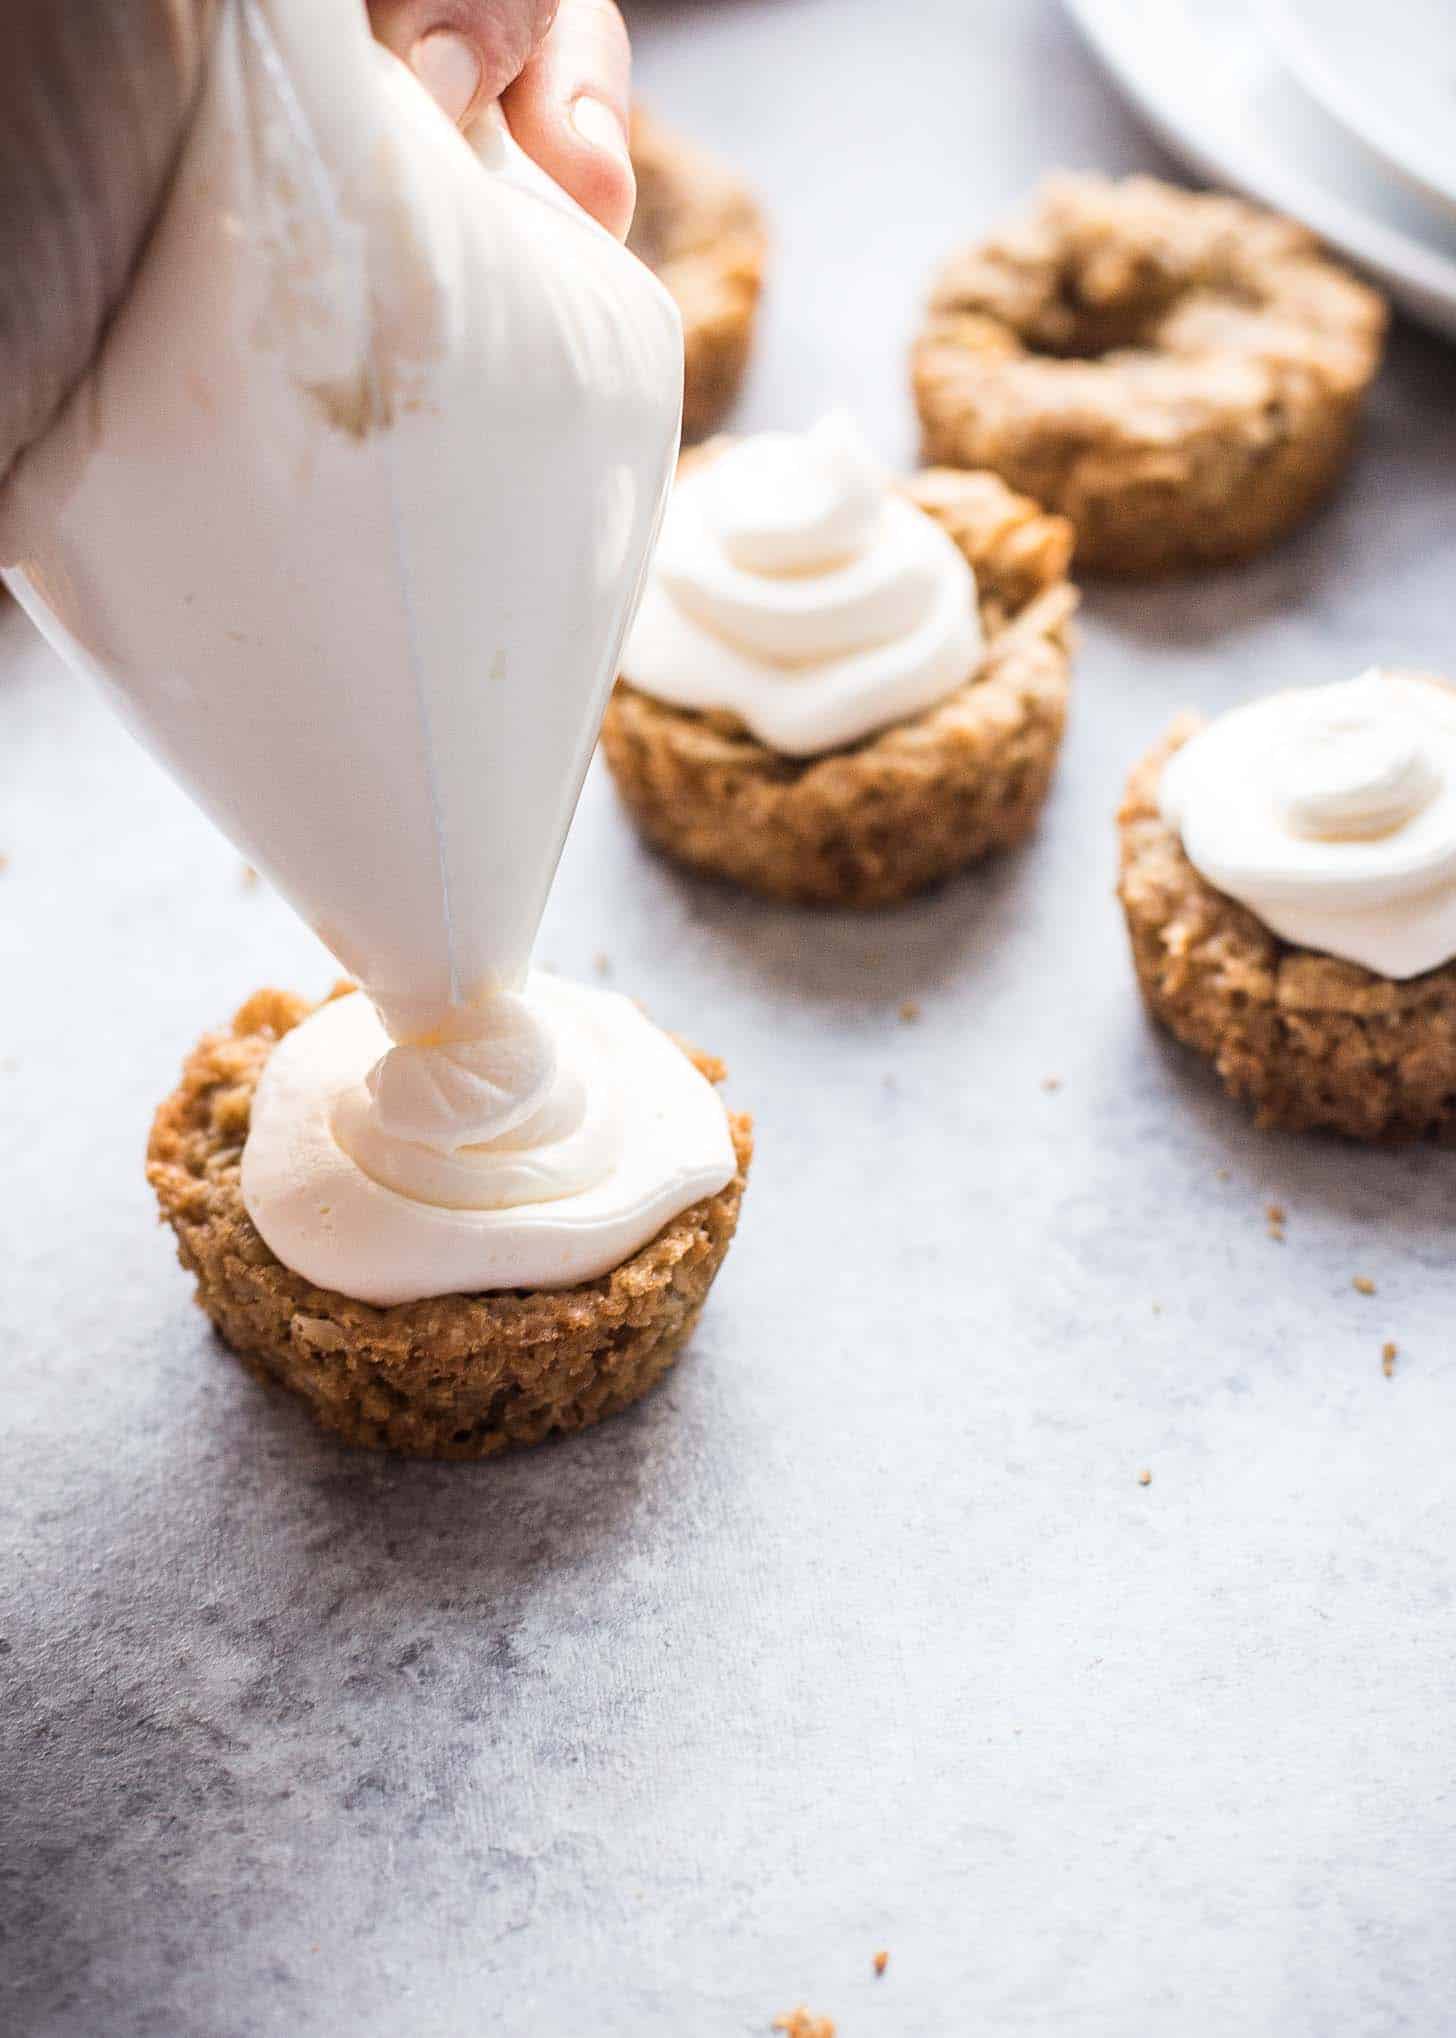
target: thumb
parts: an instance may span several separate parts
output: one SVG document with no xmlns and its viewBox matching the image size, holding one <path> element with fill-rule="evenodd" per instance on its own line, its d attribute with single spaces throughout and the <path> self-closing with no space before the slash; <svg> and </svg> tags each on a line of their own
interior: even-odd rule
<svg viewBox="0 0 1456 2038">
<path fill-rule="evenodd" d="M 484 104 L 496 98 L 521 72 L 548 32 L 556 10 L 556 0 L 367 0 L 375 35 L 412 67 L 446 113 L 462 126 Z"/>
</svg>

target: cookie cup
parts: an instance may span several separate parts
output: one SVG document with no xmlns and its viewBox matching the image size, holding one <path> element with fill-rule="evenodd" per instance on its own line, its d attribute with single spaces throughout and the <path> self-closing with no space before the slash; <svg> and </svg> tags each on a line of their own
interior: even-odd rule
<svg viewBox="0 0 1456 2038">
<path fill-rule="evenodd" d="M 1229 1095 L 1251 1105 L 1259 1126 L 1296 1131 L 1324 1129 L 1364 1141 L 1396 1141 L 1448 1132 L 1456 1118 L 1456 962 L 1403 982 L 1283 940 L 1243 906 L 1209 884 L 1186 858 L 1177 832 L 1161 820 L 1158 787 L 1166 761 L 1203 726 L 1201 718 L 1186 714 L 1176 722 L 1130 776 L 1119 817 L 1121 898 L 1138 982 L 1148 1011 L 1177 1038 L 1211 1062 Z"/>
<path fill-rule="evenodd" d="M 646 839 L 677 862 L 767 896 L 801 903 L 871 908 L 901 901 L 994 850 L 1017 844 L 1034 828 L 1060 751 L 1069 694 L 1069 621 L 1078 599 L 1065 577 L 1072 546 L 1071 528 L 989 475 L 929 470 L 903 483 L 903 493 L 947 530 L 975 571 L 987 652 L 983 666 L 952 693 L 923 712 L 847 747 L 801 760 L 768 749 L 731 716 L 691 712 L 657 700 L 619 679 L 602 726 L 602 747 L 623 801 Z M 684 471 L 721 451 L 721 440 L 685 457 Z"/>
<path fill-rule="evenodd" d="M 926 460 L 993 470 L 1073 521 L 1079 569 L 1115 575 L 1152 575 L 1256 554 L 1295 527 L 1327 493 L 1346 461 L 1362 400 L 1380 362 L 1387 313 L 1380 295 L 1325 257 L 1306 228 L 1230 197 L 1188 192 L 1147 177 L 1064 176 L 1047 181 L 1029 218 L 950 258 L 935 282 L 926 322 L 913 350 L 912 374 Z"/>
<path fill-rule="evenodd" d="M 683 438 L 691 442 L 715 430 L 737 396 L 750 355 L 769 239 L 763 215 L 749 188 L 719 160 L 679 136 L 638 107 L 632 115 L 630 150 L 637 181 L 637 206 L 627 245 L 655 272 L 678 304 L 685 333 Z"/>
<path fill-rule="evenodd" d="M 196 1279 L 196 1299 L 248 1370 L 298 1393 L 322 1425 L 354 1445 L 428 1457 L 473 1460 L 584 1428 L 640 1399 L 671 1366 L 692 1330 L 735 1230 L 752 1151 L 751 1120 L 729 1114 L 738 1170 L 727 1187 L 683 1212 L 609 1275 L 565 1289 L 451 1295 L 380 1309 L 315 1286 L 283 1265 L 254 1228 L 241 1199 L 240 1170 L 254 1090 L 272 1048 L 312 1009 L 304 999 L 267 989 L 249 998 L 226 1031 L 206 1035 L 185 1062 L 180 1083 L 155 1114 L 146 1170 L 183 1265 Z M 720 1081 L 722 1065 L 684 1048 L 704 1076 Z"/>
</svg>

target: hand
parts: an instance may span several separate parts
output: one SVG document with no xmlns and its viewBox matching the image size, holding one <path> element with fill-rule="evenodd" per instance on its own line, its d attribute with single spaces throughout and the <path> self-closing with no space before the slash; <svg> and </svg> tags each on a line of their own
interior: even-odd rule
<svg viewBox="0 0 1456 2038">
<path fill-rule="evenodd" d="M 0 487 L 18 453 L 40 436 L 86 372 L 127 287 L 192 117 L 217 0 L 0 0 L 5 15 L 0 80 Z M 635 197 L 625 131 L 629 62 L 628 36 L 613 0 L 372 0 L 371 13 L 377 34 L 411 64 L 450 114 L 461 122 L 498 93 L 520 145 L 612 232 L 625 235 Z"/>
<path fill-rule="evenodd" d="M 450 116 L 463 126 L 481 105 L 500 96 L 516 141 L 577 201 L 621 239 L 625 236 L 635 201 L 635 183 L 628 155 L 626 127 L 630 61 L 627 33 L 614 0 L 374 0 L 372 0 L 369 4 L 377 36 L 412 65 Z"/>
</svg>

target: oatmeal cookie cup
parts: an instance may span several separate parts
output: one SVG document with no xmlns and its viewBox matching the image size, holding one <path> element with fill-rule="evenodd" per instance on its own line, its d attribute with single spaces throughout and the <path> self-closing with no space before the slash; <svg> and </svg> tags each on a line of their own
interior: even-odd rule
<svg viewBox="0 0 1456 2038">
<path fill-rule="evenodd" d="M 843 749 L 799 760 L 772 751 L 729 715 L 690 712 L 650 697 L 620 679 L 603 720 L 602 747 L 623 799 L 644 836 L 658 849 L 700 873 L 726 878 L 761 894 L 795 902 L 869 908 L 899 902 L 989 852 L 1016 844 L 1033 829 L 1061 747 L 1069 689 L 1069 621 L 1078 597 L 1065 578 L 1072 547 L 1071 528 L 989 475 L 929 470 L 902 483 L 903 493 L 946 529 L 975 572 L 988 653 L 982 668 L 962 686 L 926 710 Z M 717 442 L 685 457 L 688 463 L 714 457 Z"/>
<path fill-rule="evenodd" d="M 1403 982 L 1282 940 L 1247 909 L 1206 882 L 1187 859 L 1178 836 L 1158 812 L 1159 783 L 1166 761 L 1203 726 L 1201 718 L 1185 714 L 1134 769 L 1119 813 L 1121 898 L 1139 986 L 1149 1011 L 1180 1040 L 1211 1061 L 1229 1094 L 1252 1105 L 1261 1127 L 1299 1131 L 1323 1128 L 1366 1141 L 1407 1139 L 1448 1131 L 1456 1117 L 1456 962 Z"/>
<path fill-rule="evenodd" d="M 752 1151 L 751 1120 L 729 1114 L 738 1172 L 723 1190 L 683 1212 L 609 1275 L 565 1289 L 446 1296 L 380 1309 L 314 1286 L 282 1265 L 257 1233 L 241 1201 L 240 1166 L 255 1085 L 274 1045 L 312 1009 L 304 999 L 272 990 L 259 992 L 239 1010 L 229 1031 L 206 1035 L 185 1063 L 179 1088 L 159 1107 L 150 1136 L 147 1173 L 186 1269 L 196 1277 L 198 1302 L 248 1369 L 301 1395 L 321 1424 L 354 1445 L 438 1458 L 477 1459 L 585 1427 L 621 1410 L 647 1392 L 672 1364 L 692 1330 L 735 1230 Z M 723 1075 L 721 1064 L 685 1049 L 711 1081 Z"/>
<path fill-rule="evenodd" d="M 767 249 L 765 218 L 752 194 L 730 169 L 636 108 L 631 122 L 631 156 L 638 184 L 637 208 L 627 244 L 656 273 L 678 304 L 684 326 L 685 370 L 683 431 L 685 440 L 699 439 L 715 429 L 738 394 L 750 353 Z"/>
<path fill-rule="evenodd" d="M 1379 365 L 1387 314 L 1380 295 L 1328 260 L 1305 228 L 1230 197 L 1188 192 L 1140 175 L 1119 182 L 1091 175 L 1050 179 L 1029 218 L 952 257 L 939 274 L 911 365 L 926 460 L 991 469 L 1074 521 L 1079 567 L 1112 574 L 1147 575 L 1256 554 L 1294 527 L 1329 489 L 1345 462 L 1363 396 Z"/>
</svg>

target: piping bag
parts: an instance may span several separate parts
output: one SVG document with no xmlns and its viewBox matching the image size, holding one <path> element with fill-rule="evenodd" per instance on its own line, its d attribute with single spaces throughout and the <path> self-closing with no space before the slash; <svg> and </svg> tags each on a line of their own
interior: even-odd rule
<svg viewBox="0 0 1456 2038">
<path fill-rule="evenodd" d="M 134 732 L 362 984 L 395 1042 L 428 1038 L 461 1009 L 521 986 L 675 465 L 681 406 L 681 334 L 674 306 L 653 277 L 523 156 L 494 107 L 465 138 L 402 65 L 372 40 L 360 0 L 224 0 L 199 109 L 163 212 L 95 369 L 11 480 L 0 544 L 10 586 L 53 645 L 102 684 Z"/>
<path fill-rule="evenodd" d="M 655 279 L 518 151 L 497 109 L 463 138 L 406 68 L 372 40 L 360 0 L 223 0 L 197 118 L 132 288 L 85 383 L 7 483 L 0 553 L 16 595 L 64 656 L 100 681 L 135 732 L 334 953 L 367 994 L 328 1003 L 277 1042 L 258 1081 L 240 1167 L 240 1198 L 264 1243 L 305 1280 L 382 1308 L 435 1295 L 573 1285 L 616 1268 L 676 1214 L 729 1181 L 736 1163 L 723 1106 L 692 1064 L 624 997 L 527 973 L 532 949 L 676 463 L 683 343 L 676 309 Z"/>
</svg>

